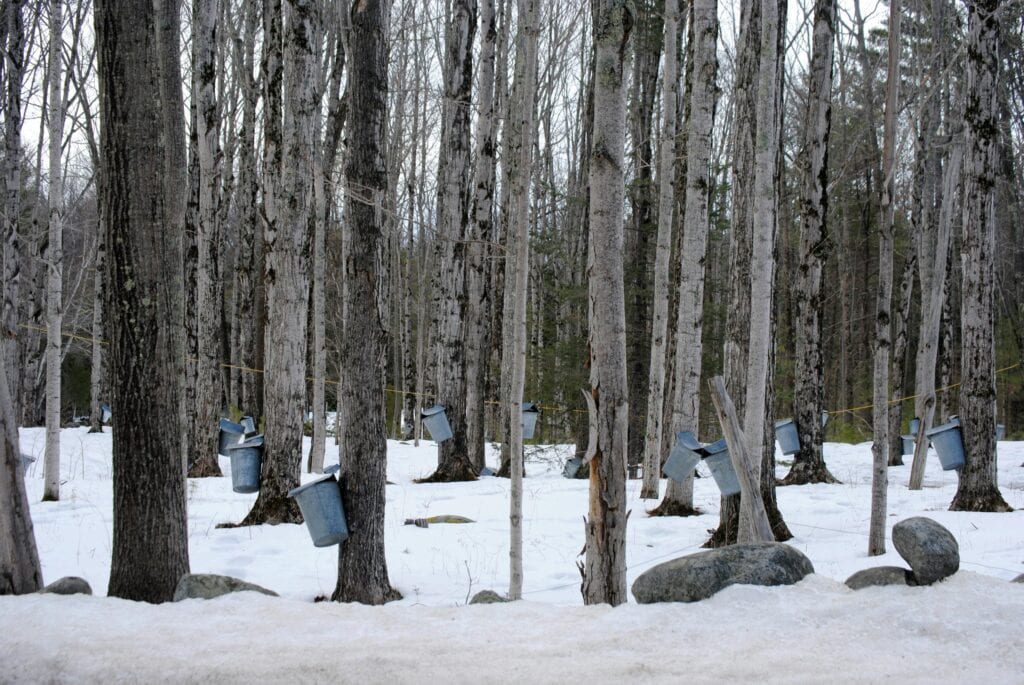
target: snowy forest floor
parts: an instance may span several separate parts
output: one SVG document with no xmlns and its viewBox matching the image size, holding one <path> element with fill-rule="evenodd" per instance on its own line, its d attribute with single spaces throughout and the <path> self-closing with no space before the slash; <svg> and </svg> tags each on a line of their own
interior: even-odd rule
<svg viewBox="0 0 1024 685">
<path fill-rule="evenodd" d="M 943 472 L 931 450 L 922 491 L 907 491 L 910 465 L 889 469 L 889 522 L 923 514 L 946 526 L 960 542 L 961 570 L 954 577 L 928 588 L 890 587 L 851 591 L 841 582 L 858 569 L 881 565 L 907 566 L 892 548 L 882 557 L 867 557 L 871 469 L 870 445 L 825 444 L 826 462 L 841 484 L 778 488 L 779 507 L 795 537 L 788 542 L 808 555 L 817 573 L 791 587 L 733 586 L 698 604 L 582 607 L 576 562 L 583 547 L 583 518 L 587 510 L 587 480 L 567 480 L 560 475 L 570 448 L 528 446 L 524 509 L 524 601 L 509 605 L 463 606 L 481 588 L 505 593 L 508 583 L 508 480 L 491 477 L 460 484 L 413 484 L 436 466 L 436 447 L 389 442 L 386 531 L 390 579 L 405 598 L 382 608 L 312 601 L 333 592 L 338 548 L 314 548 L 303 525 L 216 529 L 216 523 L 242 520 L 256 496 L 231 492 L 228 459 L 220 458 L 226 477 L 189 481 L 189 541 L 192 572 L 233 575 L 279 592 L 281 599 L 248 594 L 154 606 L 103 597 L 41 595 L 0 598 L 0 682 L 491 682 L 711 682 L 736 679 L 769 682 L 957 682 L 1024 683 L 1024 585 L 1007 582 L 1024 570 L 1024 443 L 999 442 L 999 484 L 1013 514 L 947 512 L 956 488 L 956 472 Z M 41 503 L 44 429 L 21 429 L 22 451 L 37 457 L 26 478 L 45 582 L 69 575 L 84 576 L 99 596 L 106 592 L 110 564 L 112 513 L 110 433 L 89 435 L 84 428 L 63 430 L 61 502 Z M 640 481 L 628 481 L 627 582 L 661 561 L 698 551 L 718 521 L 719 494 L 711 477 L 696 481 L 695 502 L 704 514 L 688 518 L 649 518 L 643 513 L 657 502 L 639 500 Z M 404 520 L 445 514 L 470 517 L 475 523 L 406 526 Z M 779 454 L 778 476 L 788 473 L 788 459 Z"/>
</svg>

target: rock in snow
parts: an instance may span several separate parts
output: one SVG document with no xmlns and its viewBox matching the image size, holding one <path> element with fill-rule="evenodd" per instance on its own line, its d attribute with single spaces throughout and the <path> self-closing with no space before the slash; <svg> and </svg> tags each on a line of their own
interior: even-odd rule
<svg viewBox="0 0 1024 685">
<path fill-rule="evenodd" d="M 853 590 L 858 590 L 873 586 L 904 585 L 913 585 L 917 584 L 911 571 L 900 567 L 890 566 L 880 566 L 859 571 L 850 576 L 844 583 Z"/>
<path fill-rule="evenodd" d="M 1011 582 L 1018 583 L 1024 583 L 1024 573 L 1022 573 L 1012 580 Z"/>
<path fill-rule="evenodd" d="M 185 574 L 179 581 L 173 598 L 175 602 L 191 598 L 210 599 L 233 592 L 253 591 L 273 596 L 279 596 L 275 592 L 254 584 L 233 577 L 213 574 Z"/>
<path fill-rule="evenodd" d="M 92 595 L 91 587 L 85 579 L 77 576 L 66 576 L 48 585 L 39 591 L 42 593 L 49 593 L 65 595 L 81 594 Z"/>
<path fill-rule="evenodd" d="M 912 517 L 895 524 L 892 531 L 892 539 L 894 547 L 912 569 L 917 584 L 928 585 L 952 575 L 959 569 L 959 550 L 957 541 L 949 530 L 933 520 L 925 517 Z"/>
<path fill-rule="evenodd" d="M 492 590 L 482 590 L 474 595 L 468 604 L 482 604 L 505 603 L 510 601 L 505 597 Z"/>
<path fill-rule="evenodd" d="M 633 584 L 632 593 L 638 603 L 669 602 L 693 602 L 708 598 L 724 588 L 736 584 L 772 586 L 794 584 L 815 571 L 811 562 L 802 552 L 788 545 L 774 542 L 739 544 L 689 555 L 657 565 L 640 575 Z"/>
</svg>

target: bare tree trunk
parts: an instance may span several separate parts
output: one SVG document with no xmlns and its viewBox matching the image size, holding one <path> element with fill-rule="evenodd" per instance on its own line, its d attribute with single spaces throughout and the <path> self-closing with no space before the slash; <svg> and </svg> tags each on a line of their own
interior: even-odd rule
<svg viewBox="0 0 1024 685">
<path fill-rule="evenodd" d="M 216 84 L 217 42 L 217 24 L 220 13 L 220 0 L 193 0 L 193 100 L 195 107 L 199 180 L 199 209 L 196 236 L 197 253 L 196 270 L 196 329 L 197 357 L 195 364 L 195 415 L 189 440 L 188 473 L 190 477 L 221 476 L 217 457 L 218 423 L 222 395 L 220 365 L 220 352 L 222 345 L 220 321 L 222 300 L 217 256 L 220 251 L 219 198 L 221 178 L 221 152 L 218 142 L 220 131 Z"/>
<path fill-rule="evenodd" d="M 437 343 L 436 349 L 438 398 L 445 407 L 454 438 L 439 443 L 438 469 L 420 482 L 445 482 L 475 480 L 477 475 L 467 451 L 466 434 L 466 393 L 464 327 L 466 319 L 465 294 L 466 255 L 465 228 L 469 222 L 469 191 L 472 75 L 472 47 L 476 26 L 476 0 L 454 0 L 451 10 L 451 20 L 447 28 L 444 73 L 445 84 L 438 179 L 438 276 L 434 294 Z"/>
<path fill-rule="evenodd" d="M 508 440 L 511 454 L 510 533 L 510 575 L 509 600 L 522 599 L 523 570 L 522 565 L 522 531 L 523 429 L 521 418 L 526 366 L 526 305 L 529 269 L 530 199 L 530 185 L 533 151 L 534 111 L 537 59 L 537 0 L 518 0 L 519 32 L 516 41 L 516 67 L 512 98 L 517 104 L 514 116 L 508 124 L 505 147 L 514 205 L 509 213 L 505 279 L 505 317 L 511 324 L 503 341 L 502 367 L 509 370 L 510 395 L 503 398 L 510 419 Z"/>
<path fill-rule="evenodd" d="M 890 362 L 891 392 L 894 398 L 905 397 L 907 390 L 908 324 L 911 314 L 913 295 L 913 285 L 916 278 L 917 264 L 917 250 L 911 249 L 906 257 L 900 284 L 898 298 L 899 307 L 896 311 L 892 325 L 892 354 Z M 889 432 L 888 465 L 902 465 L 902 444 L 901 427 L 903 415 L 903 401 L 892 401 L 888 409 Z"/>
<path fill-rule="evenodd" d="M 887 84 L 883 144 L 883 157 L 881 199 L 881 214 L 879 232 L 879 279 L 876 309 L 872 423 L 873 427 L 873 446 L 872 510 L 869 532 L 868 555 L 873 556 L 884 554 L 887 501 L 888 433 L 889 426 L 888 409 L 890 384 L 889 377 L 889 359 L 891 343 L 890 315 L 892 298 L 895 166 L 895 130 L 898 99 L 899 72 L 900 18 L 899 0 L 892 0 L 890 5 Z"/>
<path fill-rule="evenodd" d="M 0 509 L 0 595 L 33 593 L 43 587 L 42 575 L 25 484 L 17 428 L 4 365 L 0 365 L 0 501 L 4 502 Z"/>
<path fill-rule="evenodd" d="M 624 52 L 633 22 L 630 5 L 623 0 L 594 0 L 593 29 L 596 65 L 593 136 L 590 173 L 590 221 L 589 297 L 592 314 L 589 340 L 591 360 L 591 396 L 596 406 L 594 443 L 590 445 L 590 508 L 585 526 L 586 537 L 582 592 L 585 604 L 607 603 L 614 606 L 627 601 L 625 543 L 627 515 L 625 496 L 625 473 L 628 439 L 628 389 L 626 381 L 626 355 L 624 289 L 621 255 L 623 248 L 623 154 L 625 131 Z"/>
<path fill-rule="evenodd" d="M 995 190 L 998 171 L 998 110 L 1000 19 L 1001 0 L 971 0 L 968 5 L 968 45 L 966 68 L 964 191 L 961 258 L 961 369 L 971 371 L 963 374 L 959 402 L 960 427 L 964 451 L 964 465 L 959 471 L 958 488 L 949 510 L 958 511 L 1012 512 L 999 491 L 995 439 L 995 354 L 994 331 Z"/>
<path fill-rule="evenodd" d="M 344 421 L 342 496 L 351 533 L 339 549 L 338 581 L 332 599 L 378 605 L 402 597 L 389 583 L 385 553 L 384 532 L 386 465 L 386 437 L 385 400 L 382 388 L 387 332 L 388 269 L 383 205 L 388 188 L 384 152 L 388 74 L 385 54 L 388 28 L 387 2 L 368 0 L 352 7 L 352 54 L 349 95 L 352 110 L 351 135 L 361 143 L 349 150 L 345 175 L 348 186 L 347 209 L 350 236 L 345 253 L 346 275 L 342 376 L 347 380 L 342 386 L 346 411 L 361 421 Z"/>
<path fill-rule="evenodd" d="M 803 189 L 800 205 L 800 261 L 795 292 L 795 363 L 793 416 L 799 434 L 800 450 L 795 456 L 792 469 L 781 484 L 786 485 L 836 481 L 825 465 L 822 450 L 824 431 L 820 417 L 824 408 L 824 376 L 821 331 L 822 301 L 821 284 L 823 267 L 832 246 L 827 227 L 828 205 L 828 150 L 830 134 L 836 11 L 836 0 L 816 0 L 815 7 L 813 41 L 803 145 L 798 161 Z"/>
<path fill-rule="evenodd" d="M 112 557 L 108 595 L 152 602 L 169 601 L 181 576 L 189 571 L 187 532 L 185 467 L 180 443 L 179 384 L 183 368 L 183 348 L 178 326 L 166 324 L 181 320 L 181 242 L 185 200 L 185 147 L 179 52 L 179 1 L 138 0 L 134 2 L 100 0 L 95 6 L 101 114 L 101 136 L 103 189 L 100 207 L 110 253 L 106 307 L 111 343 L 109 356 L 113 406 L 118 418 L 118 429 L 113 433 L 114 505 Z"/>
<path fill-rule="evenodd" d="M 313 38 L 318 17 L 317 5 L 311 0 L 284 0 L 284 49 L 283 72 L 284 96 L 280 208 L 276 223 L 268 224 L 265 231 L 266 263 L 264 275 L 267 291 L 266 366 L 264 379 L 265 438 L 259 496 L 241 525 L 302 521 L 297 503 L 286 494 L 299 485 L 306 392 L 306 335 L 308 319 L 308 258 L 314 209 L 314 121 L 318 98 L 315 90 L 317 65 Z"/>
<path fill-rule="evenodd" d="M 19 222 L 21 211 L 21 175 L 22 81 L 24 69 L 24 28 L 22 12 L 25 0 L 8 0 L 4 5 L 4 20 L 6 31 L 6 48 L 4 55 L 5 92 L 4 131 L 5 156 L 4 167 L 5 186 L 3 264 L 3 302 L 0 314 L 0 345 L 3 349 L 10 400 L 13 407 L 15 425 L 20 422 L 22 411 L 20 391 L 21 365 L 19 343 L 19 301 L 23 258 Z"/>
<path fill-rule="evenodd" d="M 48 133 L 49 139 L 49 218 L 47 256 L 48 273 L 46 294 L 47 310 L 46 382 L 46 424 L 44 501 L 56 501 L 60 499 L 61 372 L 63 308 L 63 192 L 62 155 L 64 112 L 62 86 L 63 9 L 61 0 L 50 0 L 50 31 L 48 83 L 49 89 Z"/>
<path fill-rule="evenodd" d="M 669 265 L 671 251 L 675 198 L 675 142 L 678 90 L 678 73 L 679 1 L 669 0 L 665 3 L 664 32 L 664 69 L 662 96 L 662 125 L 659 167 L 658 226 L 654 270 L 654 284 L 646 427 L 644 444 L 642 500 L 658 498 L 661 473 L 661 452 L 665 441 L 663 419 L 665 399 L 666 352 L 668 331 L 669 301 Z M 670 443 L 675 437 L 670 430 L 668 438 Z"/>
</svg>

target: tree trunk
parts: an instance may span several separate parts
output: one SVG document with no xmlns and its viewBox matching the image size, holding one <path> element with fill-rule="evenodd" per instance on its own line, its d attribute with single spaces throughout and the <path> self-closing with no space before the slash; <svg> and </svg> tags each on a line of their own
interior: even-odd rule
<svg viewBox="0 0 1024 685">
<path fill-rule="evenodd" d="M 95 5 L 101 114 L 103 195 L 100 205 L 110 257 L 107 266 L 107 310 L 110 344 L 109 365 L 113 405 L 119 425 L 113 436 L 113 536 L 109 596 L 153 602 L 169 601 L 181 576 L 189 571 L 184 461 L 180 445 L 179 386 L 183 365 L 180 329 L 166 323 L 181 320 L 181 259 L 185 185 L 184 132 L 179 53 L 178 2 L 118 1 L 99 0 Z"/>
<path fill-rule="evenodd" d="M 822 452 L 824 433 L 821 417 L 824 406 L 824 375 L 821 331 L 822 305 L 821 281 L 824 265 L 832 246 L 827 227 L 828 205 L 828 150 L 830 134 L 836 11 L 836 0 L 816 0 L 813 39 L 803 145 L 798 161 L 803 192 L 800 201 L 800 264 L 796 274 L 795 305 L 794 358 L 795 364 L 793 417 L 799 434 L 800 450 L 794 457 L 793 468 L 780 484 L 835 483 L 835 479 L 828 471 Z"/>
<path fill-rule="evenodd" d="M 438 276 L 434 294 L 434 311 L 436 335 L 437 387 L 439 401 L 444 407 L 454 436 L 438 445 L 439 460 L 436 471 L 419 482 L 446 482 L 475 480 L 478 474 L 467 451 L 464 325 L 466 320 L 466 248 L 464 228 L 469 224 L 469 192 L 472 74 L 472 48 L 476 25 L 476 0 L 454 0 L 451 9 L 451 20 L 447 28 L 444 76 L 444 95 L 438 180 L 437 222 L 438 226 Z"/>
<path fill-rule="evenodd" d="M 1002 0 L 973 0 L 968 3 L 968 44 L 966 67 L 964 190 L 961 259 L 961 368 L 970 370 L 962 379 L 959 402 L 960 427 L 964 450 L 964 465 L 959 471 L 958 489 L 949 509 L 955 511 L 1012 512 L 998 489 L 995 437 L 995 356 L 993 303 L 995 244 L 995 189 L 998 170 L 998 112 L 1000 8 Z"/>
<path fill-rule="evenodd" d="M 302 519 L 296 502 L 287 496 L 288 492 L 299 485 L 306 392 L 306 336 L 308 319 L 309 251 L 314 208 L 314 137 L 313 124 L 319 100 L 315 91 L 317 65 L 314 46 L 318 16 L 316 5 L 310 0 L 285 0 L 283 39 L 284 49 L 283 72 L 284 96 L 280 207 L 276 222 L 265 226 L 264 241 L 266 247 L 264 279 L 267 293 L 266 366 L 264 377 L 265 438 L 259 497 L 241 524 L 280 523 L 299 523 Z"/>
<path fill-rule="evenodd" d="M 218 141 L 220 132 L 216 85 L 217 41 L 217 22 L 220 12 L 220 0 L 193 0 L 193 99 L 195 106 L 199 180 L 199 208 L 196 237 L 197 248 L 196 275 L 196 310 L 197 358 L 195 364 L 195 413 L 187 458 L 189 477 L 221 476 L 218 460 L 218 421 L 222 396 L 220 364 L 221 336 L 221 294 L 218 258 L 221 248 L 219 217 L 219 195 L 221 179 L 221 152 Z"/>
<path fill-rule="evenodd" d="M 16 425 L 20 422 L 22 414 L 20 380 L 22 372 L 19 345 L 19 304 L 22 263 L 23 258 L 19 222 L 21 211 L 21 146 L 22 108 L 21 93 L 24 68 L 24 47 L 23 0 L 8 0 L 4 5 L 4 22 L 6 30 L 6 48 L 4 56 L 5 87 L 4 136 L 5 151 L 4 170 L 5 183 L 3 265 L 3 302 L 0 314 L 0 346 L 2 346 L 10 399 L 12 403 Z"/>
<path fill-rule="evenodd" d="M 625 495 L 626 457 L 628 441 L 628 389 L 626 381 L 626 356 L 623 266 L 623 163 L 625 127 L 624 53 L 634 18 L 625 0 L 595 0 L 593 7 L 593 31 L 596 67 L 593 136 L 590 164 L 590 220 L 589 299 L 592 312 L 590 327 L 591 394 L 596 407 L 596 434 L 590 448 L 590 508 L 585 526 L 586 536 L 582 591 L 585 604 L 607 603 L 614 606 L 627 601 L 625 544 L 627 515 Z"/>
<path fill-rule="evenodd" d="M 886 99 L 883 139 L 883 157 L 879 238 L 879 272 L 876 308 L 872 422 L 873 430 L 873 459 L 872 502 L 868 552 L 870 556 L 885 554 L 885 529 L 886 525 L 889 410 L 889 359 L 891 343 L 890 315 L 892 298 L 895 166 L 895 130 L 898 99 L 899 72 L 900 18 L 899 0 L 892 0 L 890 5 Z"/>
<path fill-rule="evenodd" d="M 0 509 L 0 595 L 21 594 L 35 592 L 43 586 L 42 575 L 25 485 L 17 427 L 8 388 L 5 366 L 0 365 L 0 501 L 4 502 Z"/>
<path fill-rule="evenodd" d="M 644 442 L 642 499 L 654 499 L 658 497 L 660 484 L 662 447 L 665 442 L 663 419 L 665 394 L 666 356 L 669 308 L 669 265 L 671 250 L 675 199 L 675 139 L 678 91 L 678 73 L 679 1 L 669 0 L 665 4 L 664 31 L 664 68 L 662 99 L 662 124 L 660 158 L 659 162 L 658 229 L 655 254 L 651 344 L 645 438 Z M 676 437 L 669 431 L 667 441 L 670 445 Z"/>
<path fill-rule="evenodd" d="M 342 497 L 351 534 L 339 548 L 338 580 L 332 599 L 378 605 L 401 597 L 388 580 L 384 540 L 386 461 L 387 456 L 385 402 L 382 386 L 387 335 L 387 256 L 383 204 L 388 190 L 384 154 L 388 76 L 386 57 L 387 6 L 380 0 L 368 0 L 352 7 L 352 56 L 348 90 L 352 112 L 351 136 L 361 144 L 350 149 L 346 165 L 347 215 L 351 233 L 345 253 L 346 278 L 344 314 L 346 335 L 343 344 L 342 390 L 347 414 L 359 417 L 359 421 L 345 420 L 343 439 Z"/>
<path fill-rule="evenodd" d="M 62 29 L 63 23 L 62 0 L 50 0 L 50 31 L 48 83 L 49 89 L 48 133 L 49 139 L 49 216 L 47 256 L 47 274 L 46 413 L 45 477 L 43 501 L 60 500 L 60 476 L 61 376 L 63 301 L 63 195 L 62 150 L 64 114 L 62 84 Z"/>
</svg>

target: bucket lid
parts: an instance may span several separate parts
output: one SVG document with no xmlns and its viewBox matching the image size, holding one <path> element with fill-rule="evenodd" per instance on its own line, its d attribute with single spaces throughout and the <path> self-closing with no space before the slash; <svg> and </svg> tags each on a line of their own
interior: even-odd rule
<svg viewBox="0 0 1024 685">
<path fill-rule="evenodd" d="M 776 429 L 783 427 L 794 422 L 792 418 L 782 419 L 783 420 L 776 421 L 774 425 Z"/>
<path fill-rule="evenodd" d="M 333 474 L 328 474 L 300 486 L 288 492 L 288 497 L 293 498 L 302 492 L 313 487 L 314 486 L 327 481 L 332 481 L 337 482 Z"/>
<path fill-rule="evenodd" d="M 958 428 L 960 424 L 959 418 L 953 417 L 953 419 L 944 424 L 932 428 L 926 431 L 925 435 L 930 438 L 933 436 L 953 428 Z"/>
<path fill-rule="evenodd" d="M 421 415 L 424 417 L 428 417 L 445 411 L 446 407 L 440 404 L 438 404 L 426 409 L 421 410 Z"/>
<path fill-rule="evenodd" d="M 225 445 L 227 450 L 248 448 L 261 447 L 264 443 L 264 435 L 258 434 L 253 436 L 240 439 L 237 443 Z"/>
<path fill-rule="evenodd" d="M 701 447 L 696 437 L 692 431 L 678 431 L 676 435 L 677 442 L 681 444 L 685 447 L 692 450 L 697 450 Z"/>
<path fill-rule="evenodd" d="M 323 472 L 326 474 L 334 474 L 340 472 L 341 464 L 332 464 L 332 465 L 325 467 Z"/>
<path fill-rule="evenodd" d="M 701 450 L 706 457 L 726 451 L 728 448 L 725 438 L 722 439 L 704 446 Z"/>
<path fill-rule="evenodd" d="M 529 402 L 523 402 L 521 406 L 521 412 L 530 412 L 539 413 L 540 411 L 539 407 L 535 403 Z"/>
<path fill-rule="evenodd" d="M 219 424 L 220 430 L 231 433 L 244 434 L 244 429 L 242 425 L 231 421 L 227 419 L 221 418 Z"/>
</svg>

